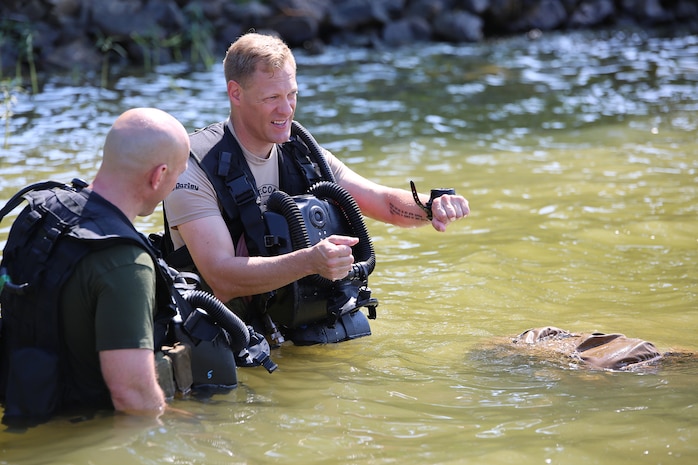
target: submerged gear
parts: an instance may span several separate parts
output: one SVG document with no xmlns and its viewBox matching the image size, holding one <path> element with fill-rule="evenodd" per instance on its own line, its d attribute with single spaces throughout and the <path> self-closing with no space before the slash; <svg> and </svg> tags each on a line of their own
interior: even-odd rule
<svg viewBox="0 0 698 465">
<path fill-rule="evenodd" d="M 181 290 L 181 298 L 191 306 L 179 305 L 180 311 L 175 326 L 176 339 L 193 347 L 192 352 L 192 364 L 193 385 L 207 390 L 232 389 L 237 383 L 235 366 L 249 367 L 262 365 L 270 374 L 278 367 L 270 358 L 270 349 L 267 341 L 251 327 L 246 326 L 244 322 L 231 311 L 218 299 L 208 292 L 198 289 Z"/>
<path fill-rule="evenodd" d="M 118 244 L 132 244 L 146 251 L 153 260 L 156 272 L 156 299 L 157 309 L 154 320 L 154 341 L 156 350 L 166 344 L 173 344 L 172 335 L 173 317 L 184 316 L 181 333 L 192 346 L 192 358 L 207 340 L 187 326 L 188 316 L 212 306 L 199 294 L 196 299 L 183 297 L 173 283 L 174 273 L 164 262 L 150 243 L 116 207 L 87 188 L 87 183 L 76 179 L 69 185 L 53 182 L 38 183 L 21 190 L 0 211 L 0 220 L 26 199 L 29 205 L 19 214 L 12 227 L 4 249 L 0 271 L 4 285 L 0 290 L 0 402 L 4 403 L 3 423 L 30 424 L 45 421 L 60 408 L 73 406 L 69 399 L 79 400 L 81 406 L 99 406 L 110 399 L 108 390 L 88 390 L 76 383 L 67 366 L 68 357 L 60 323 L 59 299 L 64 285 L 79 262 L 91 252 L 108 248 Z M 250 338 L 248 328 L 240 322 L 242 330 L 229 323 L 223 331 L 212 319 L 206 327 L 213 340 L 220 333 L 229 340 L 228 331 L 236 335 L 234 341 L 238 351 L 247 348 Z M 234 387 L 236 383 L 235 362 L 225 367 L 226 377 L 220 382 L 212 376 L 207 376 L 206 384 L 220 384 Z M 201 362 L 193 360 L 192 369 L 210 362 L 203 357 Z M 204 384 L 202 380 L 194 379 L 193 385 Z M 234 361 L 229 345 L 226 350 Z"/>
<path fill-rule="evenodd" d="M 211 125 L 191 135 L 192 158 L 200 165 L 215 189 L 225 221 L 235 245 L 243 236 L 250 256 L 273 256 L 310 246 L 332 234 L 359 236 L 359 243 L 352 249 L 357 261 L 348 278 L 333 283 L 317 275 L 309 276 L 274 291 L 253 297 L 252 304 L 244 306 L 254 312 L 242 314 L 246 320 L 262 319 L 275 342 L 281 342 L 284 334 L 299 344 L 335 342 L 371 334 L 367 324 L 356 325 L 343 317 L 367 306 L 370 318 L 375 318 L 376 299 L 372 298 L 367 280 L 375 265 L 375 255 L 361 213 L 351 195 L 337 184 L 318 144 L 302 126 L 294 121 L 290 140 L 279 147 L 279 189 L 269 197 L 266 212 L 262 212 L 260 196 L 253 176 L 239 145 L 224 122 Z M 184 256 L 191 263 L 185 246 L 165 258 L 174 266 L 182 266 Z M 304 331 L 307 327 L 320 324 L 330 330 Z M 299 334 L 324 334 L 330 337 L 306 339 Z M 331 331 L 339 321 L 343 331 Z M 277 323 L 281 328 L 280 335 L 276 328 Z"/>
<path fill-rule="evenodd" d="M 590 367 L 611 370 L 631 370 L 660 360 L 663 356 L 652 343 L 641 339 L 627 337 L 619 333 L 606 334 L 597 332 L 589 334 L 576 334 L 556 327 L 550 326 L 530 329 L 522 333 L 512 340 L 513 344 L 523 344 L 527 346 L 533 346 L 538 345 L 548 352 L 563 354 Z"/>
</svg>

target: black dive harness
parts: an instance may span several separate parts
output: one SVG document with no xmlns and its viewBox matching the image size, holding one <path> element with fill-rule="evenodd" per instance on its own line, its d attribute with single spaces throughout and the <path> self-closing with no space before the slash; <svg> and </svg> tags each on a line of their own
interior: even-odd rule
<svg viewBox="0 0 698 465">
<path fill-rule="evenodd" d="M 75 267 L 88 253 L 118 244 L 134 244 L 154 256 L 154 251 L 123 214 L 110 203 L 87 189 L 84 181 L 74 180 L 71 186 L 49 181 L 24 188 L 9 201 L 0 212 L 0 220 L 25 199 L 29 204 L 14 221 L 4 249 L 0 272 L 4 284 L 0 292 L 2 323 L 0 334 L 0 398 L 5 404 L 3 423 L 27 418 L 42 421 L 60 407 L 77 405 L 96 406 L 110 403 L 107 387 L 88 387 L 75 382 L 70 370 L 61 328 L 59 302 L 62 288 Z M 155 343 L 164 345 L 169 321 L 176 311 L 162 292 L 164 281 L 157 279 L 158 310 L 155 316 Z"/>
<path fill-rule="evenodd" d="M 359 238 L 359 242 L 353 249 L 355 263 L 349 275 L 341 281 L 333 282 L 316 275 L 306 277 L 285 287 L 253 298 L 258 316 L 262 317 L 273 340 L 284 341 L 276 325 L 287 335 L 308 325 L 321 324 L 333 328 L 344 315 L 352 314 L 362 307 L 368 308 L 368 318 L 375 318 L 377 302 L 371 295 L 367 280 L 375 267 L 375 253 L 358 206 L 350 194 L 337 183 L 321 149 L 310 133 L 297 122 L 293 120 L 290 140 L 280 146 L 279 161 L 279 189 L 268 198 L 266 213 L 262 211 L 261 198 L 256 183 L 240 147 L 225 123 L 216 123 L 191 135 L 192 157 L 202 168 L 215 189 L 226 224 L 235 243 L 244 237 L 250 256 L 274 256 L 309 247 L 332 234 L 352 235 Z M 168 261 L 173 267 L 186 252 L 184 247 L 172 253 L 173 261 Z"/>
<path fill-rule="evenodd" d="M 155 264 L 157 309 L 154 320 L 155 349 L 183 343 L 187 345 L 188 386 L 177 386 L 183 393 L 200 387 L 230 389 L 237 385 L 236 366 L 264 366 L 270 373 L 277 367 L 269 358 L 269 344 L 213 296 L 188 283 L 182 284 L 182 275 L 167 265 L 153 246 L 116 207 L 89 189 L 84 181 L 75 178 L 70 185 L 51 181 L 31 185 L 16 193 L 0 211 L 0 221 L 25 200 L 30 204 L 19 214 L 10 231 L 0 266 L 0 400 L 4 405 L 3 423 L 31 424 L 43 421 L 63 407 L 103 407 L 112 404 L 106 386 L 88 388 L 76 382 L 68 363 L 68 355 L 61 328 L 59 301 L 63 287 L 77 265 L 88 253 L 118 244 L 134 244 L 148 253 Z"/>
</svg>

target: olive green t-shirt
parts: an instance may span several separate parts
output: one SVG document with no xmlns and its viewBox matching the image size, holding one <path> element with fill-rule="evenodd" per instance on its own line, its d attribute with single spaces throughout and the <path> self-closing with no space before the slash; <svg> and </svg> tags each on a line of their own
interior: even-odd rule
<svg viewBox="0 0 698 465">
<path fill-rule="evenodd" d="M 105 389 L 105 385 L 101 373 L 98 352 L 106 350 L 141 348 L 153 350 L 153 318 L 155 310 L 155 295 L 156 283 L 154 263 L 150 255 L 137 245 L 121 244 L 89 254 L 79 263 L 63 289 L 60 301 L 62 324 L 69 356 L 71 371 L 78 385 L 90 389 Z"/>
</svg>

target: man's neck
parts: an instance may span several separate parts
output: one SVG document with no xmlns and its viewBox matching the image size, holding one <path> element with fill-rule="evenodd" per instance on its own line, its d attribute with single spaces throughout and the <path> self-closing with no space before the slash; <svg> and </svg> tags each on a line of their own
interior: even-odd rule
<svg viewBox="0 0 698 465">
<path fill-rule="evenodd" d="M 239 133 L 235 130 L 235 124 L 233 123 L 233 119 L 229 117 L 227 123 L 229 129 L 236 140 L 241 146 L 244 150 L 258 158 L 263 159 L 268 159 L 274 147 L 274 144 L 269 144 L 262 147 L 253 147 L 246 143 Z"/>
<path fill-rule="evenodd" d="M 123 194 L 123 190 L 118 188 L 113 188 L 111 183 L 104 183 L 98 175 L 89 187 L 93 191 L 112 204 L 118 209 L 133 223 L 138 215 L 138 208 L 134 206 L 136 204 Z"/>
</svg>

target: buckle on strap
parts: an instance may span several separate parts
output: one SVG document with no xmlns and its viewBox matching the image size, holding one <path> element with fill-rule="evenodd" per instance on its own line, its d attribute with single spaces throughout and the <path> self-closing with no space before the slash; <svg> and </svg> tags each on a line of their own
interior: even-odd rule
<svg viewBox="0 0 698 465">
<path fill-rule="evenodd" d="M 244 205 L 252 201 L 254 201 L 259 204 L 255 190 L 248 180 L 244 174 L 226 183 L 235 202 L 239 206 Z"/>
<path fill-rule="evenodd" d="M 270 248 L 282 245 L 282 240 L 279 236 L 275 235 L 265 235 L 263 240 L 265 248 Z"/>
</svg>

